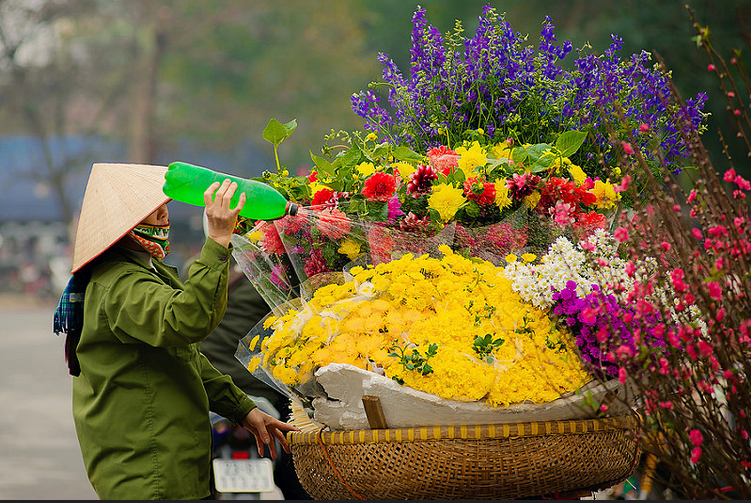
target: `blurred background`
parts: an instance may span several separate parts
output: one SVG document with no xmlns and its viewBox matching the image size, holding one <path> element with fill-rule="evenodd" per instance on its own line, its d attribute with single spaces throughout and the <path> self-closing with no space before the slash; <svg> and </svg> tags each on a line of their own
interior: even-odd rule
<svg viewBox="0 0 751 503">
<path fill-rule="evenodd" d="M 88 173 L 93 162 L 168 163 L 179 160 L 250 178 L 276 169 L 272 145 L 261 138 L 262 130 L 272 117 L 284 123 L 296 118 L 298 128 L 279 150 L 280 162 L 294 174 L 308 172 L 311 152 L 319 155 L 325 136 L 333 130 L 359 130 L 363 122 L 350 110 L 350 97 L 380 78 L 379 51 L 388 54 L 406 75 L 409 71 L 411 18 L 418 5 L 427 9 L 427 21 L 446 34 L 459 19 L 470 36 L 484 5 L 495 6 L 518 33 L 529 34 L 529 44 L 537 44 L 544 16 L 551 16 L 559 43 L 570 39 L 576 49 L 591 43 L 593 53 L 606 50 L 614 33 L 624 38 L 623 59 L 643 50 L 658 53 L 673 71 L 673 78 L 684 98 L 707 92 L 710 117 L 706 144 L 714 159 L 721 160 L 722 150 L 715 131 L 733 121 L 713 74 L 707 71 L 706 53 L 691 40 L 695 34 L 684 0 L 485 0 L 374 0 L 214 0 L 0 0 L 0 294 L 56 301 L 69 277 L 71 242 Z M 751 0 L 689 0 L 700 24 L 708 25 L 722 54 L 729 60 L 733 49 L 748 50 L 740 21 L 751 17 Z M 167 261 L 180 267 L 203 243 L 200 208 L 171 203 L 172 252 Z M 735 169 L 749 178 L 748 162 L 744 156 Z"/>
</svg>

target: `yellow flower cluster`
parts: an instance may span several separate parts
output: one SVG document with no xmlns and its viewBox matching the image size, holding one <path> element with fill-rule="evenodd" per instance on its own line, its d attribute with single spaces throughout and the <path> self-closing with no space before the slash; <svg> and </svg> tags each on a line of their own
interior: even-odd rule
<svg viewBox="0 0 751 503">
<path fill-rule="evenodd" d="M 383 368 L 385 375 L 410 387 L 449 399 L 473 401 L 482 400 L 495 407 L 527 401 L 538 403 L 551 401 L 587 382 L 589 378 L 575 353 L 566 349 L 576 347 L 569 334 L 559 331 L 543 311 L 523 301 L 503 274 L 503 269 L 478 259 L 467 259 L 442 246 L 442 259 L 409 255 L 387 263 L 351 269 L 352 280 L 319 288 L 308 303 L 281 316 L 267 318 L 265 328 L 273 328 L 273 334 L 262 340 L 259 354 L 249 363 L 251 372 L 261 364 L 277 379 L 290 386 L 309 381 L 317 368 L 332 363 L 348 363 L 364 369 Z"/>
</svg>

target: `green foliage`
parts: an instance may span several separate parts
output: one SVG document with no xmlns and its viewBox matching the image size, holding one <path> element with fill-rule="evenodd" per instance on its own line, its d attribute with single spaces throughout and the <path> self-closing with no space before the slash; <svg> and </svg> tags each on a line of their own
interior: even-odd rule
<svg viewBox="0 0 751 503">
<path fill-rule="evenodd" d="M 433 368 L 429 365 L 428 360 L 437 354 L 438 347 L 436 343 L 431 343 L 423 356 L 418 349 L 413 348 L 411 353 L 408 353 L 408 345 L 402 346 L 396 343 L 389 348 L 389 356 L 398 358 L 398 362 L 408 371 L 414 371 L 424 376 L 433 372 Z"/>
</svg>

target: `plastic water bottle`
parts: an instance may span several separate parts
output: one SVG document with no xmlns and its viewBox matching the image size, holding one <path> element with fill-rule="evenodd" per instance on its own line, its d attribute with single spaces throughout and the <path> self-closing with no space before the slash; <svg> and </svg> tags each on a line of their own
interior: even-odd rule
<svg viewBox="0 0 751 503">
<path fill-rule="evenodd" d="M 244 192 L 246 196 L 246 201 L 239 215 L 256 220 L 272 220 L 288 215 L 296 215 L 299 208 L 297 204 L 287 201 L 285 197 L 271 186 L 258 181 L 245 179 L 182 162 L 174 162 L 168 165 L 163 192 L 169 197 L 177 201 L 198 206 L 205 206 L 204 199 L 204 192 L 214 182 L 222 182 L 226 179 L 236 182 L 238 187 L 232 199 L 231 207 L 235 207 L 239 201 L 239 195 Z"/>
</svg>

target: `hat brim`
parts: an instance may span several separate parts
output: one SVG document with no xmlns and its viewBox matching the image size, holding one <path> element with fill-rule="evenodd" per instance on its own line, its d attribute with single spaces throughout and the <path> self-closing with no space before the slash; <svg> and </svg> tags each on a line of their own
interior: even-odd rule
<svg viewBox="0 0 751 503">
<path fill-rule="evenodd" d="M 92 168 L 84 195 L 74 243 L 72 273 L 76 272 L 110 247 L 163 204 L 171 200 L 163 191 L 164 177 L 168 167 L 163 166 L 139 164 L 95 163 Z"/>
</svg>

